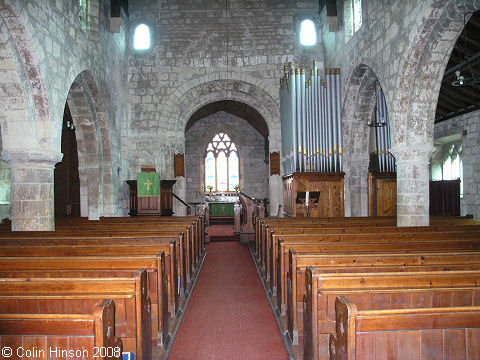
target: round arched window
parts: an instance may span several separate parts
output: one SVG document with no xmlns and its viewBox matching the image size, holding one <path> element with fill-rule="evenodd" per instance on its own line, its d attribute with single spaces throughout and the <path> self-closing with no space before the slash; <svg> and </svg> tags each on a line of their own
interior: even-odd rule
<svg viewBox="0 0 480 360">
<path fill-rule="evenodd" d="M 301 22 L 300 29 L 300 43 L 305 46 L 312 46 L 316 44 L 317 40 L 316 26 L 315 25 L 313 21 L 309 19 L 306 19 Z"/>
<path fill-rule="evenodd" d="M 151 47 L 151 43 L 150 28 L 145 24 L 140 24 L 135 28 L 134 35 L 134 49 L 137 50 L 146 50 L 150 48 Z"/>
</svg>

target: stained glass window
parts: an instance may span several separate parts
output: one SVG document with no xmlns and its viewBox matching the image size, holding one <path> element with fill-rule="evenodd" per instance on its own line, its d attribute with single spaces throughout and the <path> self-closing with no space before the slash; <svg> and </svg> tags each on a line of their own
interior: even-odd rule
<svg viewBox="0 0 480 360">
<path fill-rule="evenodd" d="M 235 191 L 239 184 L 239 161 L 237 148 L 226 133 L 218 133 L 213 137 L 212 142 L 208 144 L 205 159 L 205 187 L 206 191 L 220 191 L 224 192 L 229 191 Z"/>
</svg>

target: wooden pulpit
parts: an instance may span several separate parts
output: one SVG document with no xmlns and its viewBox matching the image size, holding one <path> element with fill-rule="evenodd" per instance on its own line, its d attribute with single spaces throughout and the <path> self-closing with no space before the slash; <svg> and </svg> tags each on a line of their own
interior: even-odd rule
<svg viewBox="0 0 480 360">
<path fill-rule="evenodd" d="M 137 180 L 128 180 L 125 182 L 129 185 L 130 197 L 130 209 L 129 216 L 146 216 L 150 215 L 163 216 L 170 216 L 174 214 L 173 209 L 173 186 L 176 182 L 176 180 L 160 180 L 160 196 L 155 196 L 139 197 L 137 193 Z"/>
</svg>

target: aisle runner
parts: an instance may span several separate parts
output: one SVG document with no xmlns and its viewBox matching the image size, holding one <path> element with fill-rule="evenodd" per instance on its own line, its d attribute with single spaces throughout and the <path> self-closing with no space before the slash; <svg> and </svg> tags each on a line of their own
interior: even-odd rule
<svg viewBox="0 0 480 360">
<path fill-rule="evenodd" d="M 207 255 L 183 320 L 170 353 L 169 360 L 202 360 L 206 359 L 213 360 L 221 359 L 264 360 L 288 359 L 282 339 L 259 278 L 248 247 L 237 242 L 223 242 L 207 244 Z"/>
</svg>

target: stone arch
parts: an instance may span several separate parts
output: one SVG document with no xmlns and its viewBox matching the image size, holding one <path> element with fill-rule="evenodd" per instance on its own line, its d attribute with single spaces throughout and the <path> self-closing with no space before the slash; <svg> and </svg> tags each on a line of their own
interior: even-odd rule
<svg viewBox="0 0 480 360">
<path fill-rule="evenodd" d="M 218 73 L 214 75 L 210 74 L 180 86 L 166 102 L 162 110 L 162 122 L 172 125 L 174 131 L 173 135 L 175 140 L 175 152 L 184 152 L 185 138 L 185 127 L 189 119 L 197 110 L 210 103 L 226 100 L 234 100 L 248 105 L 257 111 L 264 119 L 268 127 L 269 151 L 277 151 L 281 150 L 281 132 L 279 103 L 274 96 L 278 91 L 274 86 L 265 84 L 262 80 L 252 78 L 245 74 Z M 276 175 L 270 176 L 269 187 L 270 209 L 276 210 L 282 203 L 282 187 L 281 178 Z M 175 192 L 181 196 L 185 197 L 185 178 L 177 179 Z"/>
<path fill-rule="evenodd" d="M 395 99 L 395 115 L 393 119 L 394 147 L 416 146 L 427 143 L 430 148 L 433 143 L 433 128 L 438 97 L 444 72 L 457 39 L 463 29 L 463 14 L 466 12 L 480 10 L 480 2 L 473 0 L 462 1 L 458 0 L 452 0 L 441 2 L 432 7 L 431 12 L 423 21 L 414 37 L 407 54 Z"/>
<path fill-rule="evenodd" d="M 455 43 L 463 28 L 463 13 L 476 10 L 480 8 L 479 2 L 474 0 L 461 1 L 457 0 L 434 2 L 429 14 L 423 18 L 415 33 L 411 37 L 411 45 L 408 50 L 394 98 L 394 110 L 392 120 L 392 135 L 393 145 L 391 151 L 396 158 L 397 172 L 397 225 L 402 226 L 421 226 L 429 224 L 429 171 L 428 166 L 431 155 L 434 151 L 433 142 L 435 111 L 444 72 Z"/>
<path fill-rule="evenodd" d="M 80 183 L 81 215 L 86 216 L 90 219 L 97 219 L 101 216 L 114 216 L 114 194 L 111 151 L 109 135 L 106 120 L 106 114 L 98 88 L 93 77 L 89 71 L 82 71 L 75 79 L 72 84 L 67 97 L 67 102 L 71 112 L 73 122 L 76 128 Z"/>
<path fill-rule="evenodd" d="M 165 104 L 161 112 L 165 122 L 170 123 L 174 122 L 175 133 L 177 134 L 176 141 L 176 145 L 181 151 L 184 141 L 184 132 L 187 121 L 197 110 L 206 105 L 213 102 L 225 100 L 232 100 L 245 103 L 253 108 L 261 114 L 267 124 L 269 133 L 269 148 L 278 151 L 281 147 L 280 122 L 279 102 L 271 95 L 279 90 L 265 85 L 262 81 L 243 75 L 239 75 L 235 79 L 233 74 L 225 74 L 224 79 L 220 73 L 217 80 L 211 80 L 211 76 L 206 76 L 203 78 L 193 81 L 190 86 L 184 85 L 175 91 L 171 97 Z"/>
<path fill-rule="evenodd" d="M 345 208 L 346 216 L 368 216 L 368 180 L 369 150 L 370 129 L 367 124 L 373 117 L 377 94 L 380 86 L 377 76 L 371 68 L 364 64 L 358 64 L 352 72 L 346 87 L 342 117 L 344 140 L 343 145 L 345 180 Z"/>
<path fill-rule="evenodd" d="M 2 69 L 4 86 L 0 86 L 0 100 L 4 106 L 4 113 L 0 121 L 3 128 L 3 140 L 4 148 L 9 152 L 20 150 L 44 154 L 58 160 L 58 154 L 53 154 L 52 130 L 48 100 L 43 79 L 35 52 L 29 36 L 23 24 L 8 0 L 0 0 L 0 46 L 5 67 Z"/>
<path fill-rule="evenodd" d="M 29 34 L 9 0 L 0 0 L 0 51 L 2 55 L 2 79 L 0 83 L 0 100 L 2 111 L 0 118 L 0 125 L 2 129 L 2 158 L 9 164 L 11 183 L 11 214 L 13 230 L 54 230 L 53 168 L 56 163 L 60 161 L 62 156 L 53 146 L 54 130 L 50 117 L 50 109 L 44 82 L 36 55 Z"/>
</svg>

